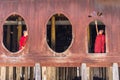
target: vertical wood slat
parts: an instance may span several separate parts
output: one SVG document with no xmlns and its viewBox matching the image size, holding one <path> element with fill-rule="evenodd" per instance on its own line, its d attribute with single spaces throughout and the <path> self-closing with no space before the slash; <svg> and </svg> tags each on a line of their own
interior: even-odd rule
<svg viewBox="0 0 120 80">
<path fill-rule="evenodd" d="M 82 63 L 81 66 L 81 80 L 87 80 L 87 75 L 86 77 L 87 72 L 87 68 L 85 63 Z"/>
<path fill-rule="evenodd" d="M 93 80 L 93 68 L 90 68 L 90 80 Z"/>
<path fill-rule="evenodd" d="M 56 67 L 56 80 L 59 80 L 59 67 Z"/>
<path fill-rule="evenodd" d="M 119 80 L 119 72 L 118 67 L 118 63 L 113 63 L 113 70 L 112 68 L 113 72 L 113 80 Z"/>
<path fill-rule="evenodd" d="M 46 76 L 47 70 L 45 66 L 43 67 L 42 68 L 42 80 L 47 80 L 47 74 Z"/>
<path fill-rule="evenodd" d="M 55 26 L 55 16 L 53 16 L 51 20 L 52 21 L 51 28 L 51 47 L 54 51 L 55 49 L 55 35 L 56 37 L 55 33 L 56 35 Z"/>
<path fill-rule="evenodd" d="M 13 80 L 13 67 L 9 67 L 9 80 Z"/>
<path fill-rule="evenodd" d="M 54 67 L 47 67 L 47 80 L 56 80 L 56 74 L 55 76 L 56 72 L 56 68 Z"/>
<path fill-rule="evenodd" d="M 22 67 L 16 67 L 16 79 L 19 80 L 20 80 L 20 74 L 21 76 L 20 71 L 21 73 L 20 68 Z"/>
<path fill-rule="evenodd" d="M 6 67 L 1 67 L 1 80 L 6 80 Z"/>
<path fill-rule="evenodd" d="M 90 80 L 90 67 L 87 67 L 87 75 L 86 73 L 87 77 L 87 80 Z"/>
<path fill-rule="evenodd" d="M 34 78 L 34 74 L 33 76 L 34 72 L 34 68 L 32 67 L 30 67 L 30 80 L 33 80 Z"/>
<path fill-rule="evenodd" d="M 41 64 L 37 63 L 35 65 L 35 80 L 41 80 L 41 74 L 40 65 Z"/>
<path fill-rule="evenodd" d="M 9 67 L 7 65 L 6 70 L 6 80 L 9 80 Z"/>
<path fill-rule="evenodd" d="M 81 76 L 80 75 L 80 69 L 81 68 L 77 67 L 77 77 Z"/>
<path fill-rule="evenodd" d="M 25 73 L 24 80 L 28 80 L 28 67 L 25 67 Z"/>
</svg>

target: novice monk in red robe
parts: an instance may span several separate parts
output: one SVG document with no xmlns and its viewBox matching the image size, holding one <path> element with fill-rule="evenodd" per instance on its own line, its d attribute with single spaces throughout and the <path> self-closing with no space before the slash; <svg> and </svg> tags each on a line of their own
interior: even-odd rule
<svg viewBox="0 0 120 80">
<path fill-rule="evenodd" d="M 20 38 L 19 43 L 19 50 L 23 49 L 26 43 L 28 36 L 28 35 L 27 31 L 23 31 L 23 36 Z"/>
<path fill-rule="evenodd" d="M 104 31 L 103 30 L 99 30 L 99 31 L 98 33 L 97 21 L 95 21 L 97 34 L 95 41 L 94 48 L 94 53 L 104 53 L 105 51 L 105 35 L 103 33 Z"/>
</svg>

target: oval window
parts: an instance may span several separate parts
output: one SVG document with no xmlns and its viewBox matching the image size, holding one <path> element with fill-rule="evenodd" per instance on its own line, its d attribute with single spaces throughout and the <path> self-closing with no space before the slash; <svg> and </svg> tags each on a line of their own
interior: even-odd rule
<svg viewBox="0 0 120 80">
<path fill-rule="evenodd" d="M 62 14 L 56 14 L 52 16 L 49 20 L 47 24 L 47 42 L 50 48 L 54 51 L 58 53 L 64 52 L 70 45 L 72 40 L 72 26 L 70 22 L 67 17 L 66 17 Z"/>
<path fill-rule="evenodd" d="M 105 26 L 101 21 L 97 20 L 94 20 L 96 21 L 92 21 L 89 25 L 88 30 L 88 52 L 91 53 L 105 53 L 106 52 L 106 48 L 105 35 Z"/>
<path fill-rule="evenodd" d="M 11 52 L 16 52 L 22 49 L 22 47 L 23 49 L 25 45 L 27 40 L 27 30 L 26 25 L 24 19 L 20 16 L 16 14 L 12 14 L 14 15 L 9 16 L 6 20 L 3 26 L 3 43 L 4 45 L 7 49 L 8 50 Z"/>
</svg>

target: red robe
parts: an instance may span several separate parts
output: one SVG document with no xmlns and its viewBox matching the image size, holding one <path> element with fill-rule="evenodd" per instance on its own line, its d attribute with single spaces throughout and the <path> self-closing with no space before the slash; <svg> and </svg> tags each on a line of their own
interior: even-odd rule
<svg viewBox="0 0 120 80">
<path fill-rule="evenodd" d="M 20 38 L 19 45 L 19 50 L 21 50 L 23 46 L 24 47 L 25 46 L 28 36 L 23 36 Z"/>
<path fill-rule="evenodd" d="M 105 51 L 105 35 L 100 34 L 96 36 L 96 38 L 94 48 L 94 52 L 97 53 L 104 53 Z"/>
</svg>

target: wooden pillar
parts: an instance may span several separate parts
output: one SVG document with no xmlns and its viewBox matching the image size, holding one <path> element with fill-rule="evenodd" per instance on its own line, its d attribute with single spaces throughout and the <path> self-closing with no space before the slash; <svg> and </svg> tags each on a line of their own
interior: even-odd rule
<svg viewBox="0 0 120 80">
<path fill-rule="evenodd" d="M 57 67 L 56 70 L 56 80 L 59 80 L 59 67 Z M 67 80 L 67 79 L 66 78 L 66 80 Z"/>
<path fill-rule="evenodd" d="M 87 67 L 87 75 L 86 73 L 87 77 L 87 80 L 90 80 L 90 67 Z"/>
<path fill-rule="evenodd" d="M 9 80 L 9 67 L 6 67 L 6 80 Z"/>
<path fill-rule="evenodd" d="M 6 67 L 1 67 L 1 79 L 0 80 L 6 80 Z"/>
<path fill-rule="evenodd" d="M 20 78 L 21 72 L 20 74 L 21 70 L 20 72 L 20 67 L 16 67 L 16 79 L 19 80 L 20 80 Z"/>
<path fill-rule="evenodd" d="M 93 80 L 93 68 L 90 68 L 90 80 Z"/>
<path fill-rule="evenodd" d="M 113 70 L 112 68 L 113 72 L 113 80 L 119 80 L 119 74 L 118 63 L 113 63 Z"/>
<path fill-rule="evenodd" d="M 40 65 L 41 64 L 37 63 L 35 65 L 35 80 L 41 80 L 41 74 Z"/>
<path fill-rule="evenodd" d="M 34 67 L 30 67 L 30 80 L 34 80 L 34 74 L 33 76 L 34 72 Z"/>
<path fill-rule="evenodd" d="M 20 17 L 18 17 L 18 28 L 17 26 L 18 32 L 18 43 L 22 34 L 22 18 Z"/>
<path fill-rule="evenodd" d="M 82 63 L 81 68 L 81 80 L 87 80 L 87 74 L 86 76 L 87 72 L 87 68 L 85 63 Z"/>
<path fill-rule="evenodd" d="M 56 80 L 56 68 L 54 67 L 47 67 L 47 80 Z"/>
<path fill-rule="evenodd" d="M 9 67 L 9 80 L 13 80 L 13 67 Z"/>
<path fill-rule="evenodd" d="M 56 41 L 55 43 L 56 36 L 55 33 L 56 35 L 55 26 L 55 16 L 53 16 L 51 20 L 52 24 L 51 25 L 51 47 L 54 51 L 55 49 L 55 45 Z"/>
<path fill-rule="evenodd" d="M 25 67 L 25 73 L 24 80 L 28 80 L 28 67 Z"/>
<path fill-rule="evenodd" d="M 77 77 L 80 77 L 80 67 L 77 67 Z"/>
<path fill-rule="evenodd" d="M 42 68 L 42 80 L 47 80 L 47 70 L 45 66 L 43 67 Z"/>
</svg>

